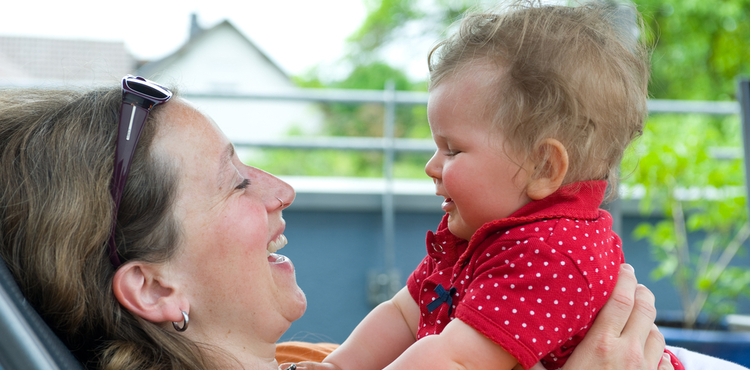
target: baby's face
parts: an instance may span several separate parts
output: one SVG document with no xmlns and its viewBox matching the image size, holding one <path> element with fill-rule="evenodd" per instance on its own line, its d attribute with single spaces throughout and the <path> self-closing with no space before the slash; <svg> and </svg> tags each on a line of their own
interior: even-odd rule
<svg viewBox="0 0 750 370">
<path fill-rule="evenodd" d="M 490 134 L 491 115 L 482 113 L 487 109 L 486 96 L 492 96 L 490 72 L 487 67 L 479 65 L 471 67 L 445 80 L 431 91 L 428 106 L 428 118 L 433 138 L 437 146 L 437 150 L 426 166 L 425 171 L 435 182 L 436 194 L 446 198 L 441 207 L 449 214 L 448 227 L 454 235 L 467 240 L 485 223 L 507 217 L 531 200 L 524 190 L 528 181 L 529 172 L 522 167 L 523 160 L 503 150 L 504 137 L 496 133 Z"/>
</svg>

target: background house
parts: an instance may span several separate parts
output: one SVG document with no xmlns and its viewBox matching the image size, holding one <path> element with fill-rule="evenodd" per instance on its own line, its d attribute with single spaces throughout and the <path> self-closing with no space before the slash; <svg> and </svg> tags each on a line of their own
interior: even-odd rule
<svg viewBox="0 0 750 370">
<path fill-rule="evenodd" d="M 317 134 L 322 118 L 315 105 L 307 102 L 256 100 L 230 98 L 225 95 L 235 95 L 265 93 L 280 93 L 292 91 L 297 87 L 289 76 L 267 55 L 228 21 L 224 21 L 208 29 L 202 30 L 193 14 L 190 39 L 176 51 L 160 60 L 146 64 L 138 69 L 138 74 L 170 86 L 174 86 L 187 98 L 215 120 L 234 143 L 283 137 L 292 129 L 307 134 Z M 206 97 L 215 94 L 219 97 Z"/>
<path fill-rule="evenodd" d="M 123 75 L 134 72 L 138 62 L 125 48 L 124 41 L 106 41 L 80 40 L 9 36 L 0 36 L 0 87 L 51 86 L 75 86 L 104 84 L 119 80 Z"/>
<path fill-rule="evenodd" d="M 233 142 L 274 139 L 282 137 L 292 130 L 308 134 L 316 134 L 322 118 L 314 104 L 304 102 L 237 99 L 236 94 L 281 93 L 293 90 L 296 86 L 290 77 L 270 58 L 227 20 L 205 30 L 198 26 L 197 17 L 193 15 L 189 40 L 175 52 L 155 62 L 139 62 L 127 51 L 122 41 L 75 40 L 31 37 L 0 37 L 0 87 L 18 87 L 41 86 L 67 87 L 101 85 L 111 86 L 127 74 L 140 75 L 177 89 L 183 95 L 215 120 Z M 209 98 L 205 95 L 223 94 Z"/>
</svg>

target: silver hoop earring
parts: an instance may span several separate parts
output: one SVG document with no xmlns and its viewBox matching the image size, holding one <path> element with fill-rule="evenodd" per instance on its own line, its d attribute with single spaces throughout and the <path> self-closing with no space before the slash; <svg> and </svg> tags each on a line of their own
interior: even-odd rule
<svg viewBox="0 0 750 370">
<path fill-rule="evenodd" d="M 181 311 L 182 315 L 183 315 L 184 323 L 182 327 L 179 327 L 177 322 L 172 322 L 174 329 L 179 332 L 183 332 L 188 328 L 189 322 L 189 318 L 188 314 L 185 311 Z"/>
</svg>

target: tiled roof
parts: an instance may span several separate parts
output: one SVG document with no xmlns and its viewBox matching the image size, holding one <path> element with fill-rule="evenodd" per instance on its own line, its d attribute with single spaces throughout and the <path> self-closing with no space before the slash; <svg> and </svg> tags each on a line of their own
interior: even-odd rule
<svg viewBox="0 0 750 370">
<path fill-rule="evenodd" d="M 136 62 L 133 56 L 128 53 L 122 41 L 98 41 L 8 36 L 0 36 L 0 85 L 9 84 L 33 84 L 44 83 L 85 84 L 116 80 L 126 74 L 135 72 Z"/>
</svg>

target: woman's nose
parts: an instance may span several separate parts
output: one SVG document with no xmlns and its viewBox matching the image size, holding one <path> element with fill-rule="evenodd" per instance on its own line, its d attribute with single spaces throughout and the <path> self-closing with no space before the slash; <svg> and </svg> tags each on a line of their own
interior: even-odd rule
<svg viewBox="0 0 750 370">
<path fill-rule="evenodd" d="M 258 170 L 265 184 L 266 191 L 264 195 L 264 202 L 268 211 L 280 210 L 289 206 L 295 200 L 295 192 L 292 186 L 275 176 L 267 172 L 260 170 Z"/>
</svg>

